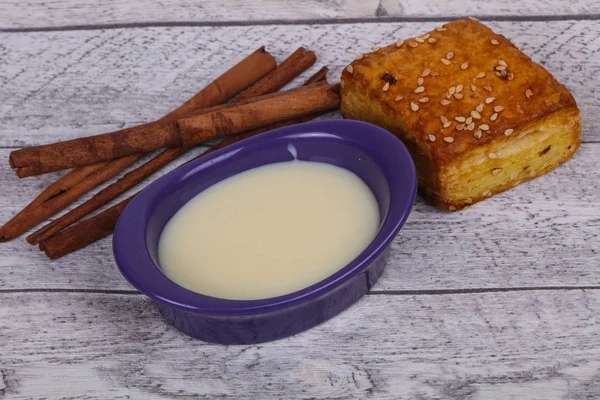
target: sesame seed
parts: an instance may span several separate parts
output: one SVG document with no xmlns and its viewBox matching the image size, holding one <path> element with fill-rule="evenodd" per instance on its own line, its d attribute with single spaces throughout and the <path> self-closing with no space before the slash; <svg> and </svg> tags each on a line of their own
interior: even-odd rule
<svg viewBox="0 0 600 400">
<path fill-rule="evenodd" d="M 403 98 L 403 96 L 399 95 L 395 97 L 394 101 L 395 101 L 397 102 L 402 100 Z"/>
<path fill-rule="evenodd" d="M 525 93 L 527 98 L 529 98 L 533 96 L 533 92 L 529 89 L 527 89 Z"/>
<path fill-rule="evenodd" d="M 440 119 L 441 123 L 445 123 L 449 121 L 448 120 L 447 117 L 446 117 L 442 115 L 441 114 Z"/>
<path fill-rule="evenodd" d="M 424 81 L 425 80 L 421 77 L 419 77 L 417 81 L 418 85 L 423 85 Z"/>
<path fill-rule="evenodd" d="M 510 178 L 512 180 L 516 179 L 518 176 L 518 171 L 513 171 L 515 172 L 511 173 Z"/>
<path fill-rule="evenodd" d="M 471 91 L 473 92 L 477 92 L 477 87 L 475 85 L 471 85 Z"/>
<path fill-rule="evenodd" d="M 386 82 L 382 88 L 383 91 L 388 91 L 390 87 L 390 83 L 388 82 Z"/>
<path fill-rule="evenodd" d="M 448 121 L 449 122 L 445 122 L 443 125 L 443 128 L 447 128 L 451 126 L 452 122 Z"/>
<path fill-rule="evenodd" d="M 442 57 L 441 62 L 446 65 L 450 65 L 452 63 L 448 60 L 443 58 Z"/>
<path fill-rule="evenodd" d="M 463 123 L 461 124 L 459 124 L 454 128 L 458 131 L 460 131 L 464 129 L 465 128 L 465 124 Z"/>
<path fill-rule="evenodd" d="M 499 65 L 507 67 L 507 63 L 503 60 L 498 60 L 498 63 Z"/>
<path fill-rule="evenodd" d="M 460 93 L 455 93 L 454 96 L 456 99 L 462 99 L 463 97 L 464 96 Z"/>
<path fill-rule="evenodd" d="M 490 41 L 492 45 L 499 45 L 499 41 L 495 39 L 491 39 L 491 41 Z"/>
<path fill-rule="evenodd" d="M 446 106 L 451 104 L 451 101 L 450 101 L 446 99 L 442 99 L 440 102 L 441 105 Z"/>
<path fill-rule="evenodd" d="M 400 40 L 400 41 L 396 43 L 396 47 L 400 48 L 405 42 L 404 40 Z"/>
<path fill-rule="evenodd" d="M 432 71 L 431 74 L 431 76 L 438 76 L 439 74 L 439 73 Z"/>
<path fill-rule="evenodd" d="M 437 42 L 438 41 L 434 38 L 430 38 L 426 40 L 431 44 L 433 44 Z"/>
<path fill-rule="evenodd" d="M 416 103 L 412 102 L 410 104 L 411 110 L 416 112 L 417 111 L 419 110 L 419 106 Z"/>
<path fill-rule="evenodd" d="M 485 72 L 480 72 L 478 73 L 477 73 L 475 77 L 478 78 L 482 78 L 486 76 Z"/>
<path fill-rule="evenodd" d="M 494 111 L 496 112 L 500 112 L 504 110 L 505 108 L 504 106 L 496 105 L 498 106 L 494 106 Z"/>
<path fill-rule="evenodd" d="M 495 99 L 495 97 L 489 97 L 485 99 L 485 103 L 488 104 L 492 103 Z"/>
<path fill-rule="evenodd" d="M 471 131 L 475 128 L 475 124 L 476 123 L 472 122 L 468 124 L 466 128 L 467 130 Z"/>
<path fill-rule="evenodd" d="M 364 55 L 362 54 L 358 56 L 353 60 L 356 61 L 360 60 L 364 58 Z"/>
<path fill-rule="evenodd" d="M 497 159 L 498 157 L 496 153 L 489 153 L 488 157 L 491 159 Z"/>
<path fill-rule="evenodd" d="M 425 103 L 429 102 L 429 98 L 428 97 L 424 97 L 420 99 L 419 100 L 420 103 Z"/>
<path fill-rule="evenodd" d="M 471 124 L 469 123 L 473 122 L 473 118 L 472 117 L 468 117 L 465 122 L 467 124 Z"/>
<path fill-rule="evenodd" d="M 446 59 L 451 60 L 453 58 L 454 54 L 453 52 L 448 52 L 446 56 Z"/>
<path fill-rule="evenodd" d="M 483 88 L 489 92 L 491 92 L 493 90 L 491 86 L 487 85 L 483 86 Z"/>
<path fill-rule="evenodd" d="M 535 171 L 531 171 L 529 175 L 530 178 L 532 178 L 536 176 L 536 172 Z"/>
<path fill-rule="evenodd" d="M 483 104 L 479 104 L 476 108 L 475 110 L 480 113 L 481 112 L 482 112 L 484 107 Z"/>
<path fill-rule="evenodd" d="M 487 197 L 491 195 L 491 191 L 489 190 L 487 190 L 483 192 L 482 195 L 482 196 Z"/>
<path fill-rule="evenodd" d="M 479 19 L 475 18 L 476 17 L 469 16 L 468 19 L 472 21 L 479 22 Z"/>
<path fill-rule="evenodd" d="M 426 40 L 426 39 L 430 38 L 430 34 L 428 33 L 422 36 L 421 37 Z"/>
<path fill-rule="evenodd" d="M 415 48 L 419 45 L 417 44 L 419 43 L 412 41 L 408 43 L 409 46 Z"/>
<path fill-rule="evenodd" d="M 479 112 L 475 110 L 472 110 L 470 113 L 471 117 L 473 117 L 475 119 L 481 119 L 481 116 Z"/>
<path fill-rule="evenodd" d="M 497 71 L 502 71 L 506 70 L 507 67 L 503 65 L 499 65 L 494 68 Z"/>
<path fill-rule="evenodd" d="M 495 113 L 490 116 L 490 121 L 495 121 L 498 117 L 498 113 Z"/>
<path fill-rule="evenodd" d="M 429 141 L 434 142 L 435 142 L 436 138 L 436 136 L 432 134 L 429 134 L 428 137 Z"/>
<path fill-rule="evenodd" d="M 479 130 L 480 129 L 483 131 L 487 131 L 489 130 L 489 126 L 487 124 L 483 124 L 479 126 Z"/>
<path fill-rule="evenodd" d="M 421 77 L 425 77 L 429 75 L 431 72 L 432 71 L 428 68 L 427 68 L 425 69 L 424 69 L 421 75 Z"/>
<path fill-rule="evenodd" d="M 416 41 L 419 43 L 424 43 L 424 39 L 420 37 L 415 38 L 415 42 Z"/>
<path fill-rule="evenodd" d="M 482 136 L 482 131 L 478 129 L 479 130 L 476 130 L 473 136 L 477 139 L 480 139 Z"/>
<path fill-rule="evenodd" d="M 414 92 L 416 93 L 420 93 L 424 92 L 425 88 L 422 86 L 420 86 L 416 88 Z"/>
<path fill-rule="evenodd" d="M 463 62 L 465 63 L 461 64 L 460 68 L 462 69 L 460 70 L 466 70 L 468 68 L 469 64 L 468 62 Z"/>
<path fill-rule="evenodd" d="M 373 50 L 373 52 L 377 52 L 382 48 L 378 47 L 375 47 Z"/>
<path fill-rule="evenodd" d="M 463 85 L 460 84 L 456 86 L 456 93 L 460 93 L 463 89 Z"/>
<path fill-rule="evenodd" d="M 346 71 L 351 74 L 353 73 L 353 67 L 352 65 L 348 65 L 346 68 Z"/>
<path fill-rule="evenodd" d="M 446 28 L 440 27 L 436 27 L 435 30 L 439 32 L 442 32 L 447 30 Z"/>
<path fill-rule="evenodd" d="M 507 75 L 507 79 L 510 81 L 514 79 L 514 74 L 513 72 L 509 72 Z"/>
<path fill-rule="evenodd" d="M 495 175 L 496 175 L 500 173 L 501 171 L 502 173 L 502 168 L 495 168 L 495 170 L 494 168 L 492 172 L 494 176 Z"/>
<path fill-rule="evenodd" d="M 458 116 L 454 118 L 456 121 L 461 122 L 465 122 L 466 118 L 461 116 Z"/>
<path fill-rule="evenodd" d="M 509 128 L 510 129 L 506 129 L 504 133 L 505 136 L 510 136 L 514 131 L 513 129 Z"/>
<path fill-rule="evenodd" d="M 496 71 L 495 74 L 499 77 L 503 76 L 501 75 L 503 74 L 499 71 Z"/>
<path fill-rule="evenodd" d="M 456 87 L 454 86 L 452 86 L 449 88 L 447 93 L 451 95 L 455 93 L 456 91 Z"/>
<path fill-rule="evenodd" d="M 444 139 L 443 140 L 448 143 L 450 143 L 454 142 L 454 138 L 452 137 L 444 137 Z"/>
</svg>

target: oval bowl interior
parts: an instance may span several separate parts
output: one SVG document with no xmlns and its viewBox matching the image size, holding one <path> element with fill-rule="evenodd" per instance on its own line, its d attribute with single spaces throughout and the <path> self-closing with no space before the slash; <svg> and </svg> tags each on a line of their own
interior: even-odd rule
<svg viewBox="0 0 600 400">
<path fill-rule="evenodd" d="M 410 154 L 398 139 L 383 129 L 371 124 L 348 120 L 330 120 L 305 123 L 275 130 L 237 143 L 182 166 L 157 180 L 144 189 L 126 208 L 119 219 L 113 237 L 113 249 L 116 262 L 123 276 L 136 288 L 157 302 L 159 310 L 171 324 L 189 335 L 206 341 L 229 344 L 262 342 L 288 336 L 309 328 L 341 312 L 368 291 L 382 272 L 387 259 L 389 245 L 409 215 L 415 197 L 417 182 L 415 168 Z M 158 243 L 162 230 L 171 217 L 186 203 L 203 190 L 238 173 L 267 164 L 294 160 L 295 156 L 298 160 L 329 163 L 352 171 L 366 183 L 375 195 L 380 208 L 380 228 L 375 238 L 365 250 L 349 264 L 329 277 L 309 287 L 283 296 L 258 300 L 229 300 L 207 296 L 187 290 L 168 279 L 161 271 L 158 261 Z"/>
</svg>

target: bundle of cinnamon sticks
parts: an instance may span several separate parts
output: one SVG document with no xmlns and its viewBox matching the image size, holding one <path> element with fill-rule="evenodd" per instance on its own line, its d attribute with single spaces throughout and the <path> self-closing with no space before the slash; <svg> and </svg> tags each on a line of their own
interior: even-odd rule
<svg viewBox="0 0 600 400">
<path fill-rule="evenodd" d="M 309 120 L 339 106 L 339 87 L 326 82 L 327 67 L 323 67 L 302 86 L 294 89 L 276 92 L 316 62 L 316 54 L 301 47 L 278 65 L 273 57 L 262 46 L 208 85 L 178 108 L 156 121 L 109 133 L 13 151 L 10 155 L 10 164 L 20 178 L 72 168 L 69 172 L 54 182 L 21 211 L 0 228 L 0 241 L 8 241 L 17 237 L 63 210 L 79 198 L 131 166 L 152 151 L 165 149 L 148 162 L 128 172 L 122 177 L 99 191 L 82 204 L 35 231 L 26 238 L 29 243 L 40 247 L 48 257 L 55 259 L 75 251 L 111 234 L 122 211 L 135 195 L 128 198 L 86 220 L 80 220 L 106 205 L 168 164 L 178 159 L 198 144 L 215 139 L 225 138 L 199 156 L 269 130 Z"/>
</svg>

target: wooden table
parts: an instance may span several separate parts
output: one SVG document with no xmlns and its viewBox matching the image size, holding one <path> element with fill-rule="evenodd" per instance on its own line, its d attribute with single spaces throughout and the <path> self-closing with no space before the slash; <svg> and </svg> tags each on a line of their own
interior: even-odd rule
<svg viewBox="0 0 600 400">
<path fill-rule="evenodd" d="M 54 174 L 20 180 L 8 169 L 7 158 L 12 149 L 114 130 L 148 121 L 169 111 L 261 43 L 280 60 L 301 44 L 317 52 L 320 64 L 331 66 L 330 79 L 337 81 L 342 67 L 356 55 L 380 45 L 422 33 L 443 22 L 473 14 L 510 39 L 571 89 L 581 108 L 584 144 L 572 160 L 549 174 L 456 214 L 443 212 L 418 199 L 407 224 L 394 241 L 392 258 L 382 278 L 369 294 L 341 315 L 307 332 L 285 340 L 253 346 L 218 346 L 190 339 L 164 323 L 148 299 L 131 288 L 114 266 L 109 238 L 54 263 L 21 239 L 0 245 L 0 398 L 92 399 L 201 397 L 357 399 L 588 399 L 600 396 L 600 39 L 600 2 L 591 0 L 528 1 L 440 0 L 325 1 L 211 1 L 171 0 L 86 2 L 79 0 L 26 2 L 11 0 L 0 3 L 0 160 L 0 221 L 5 221 L 56 178 Z"/>
</svg>

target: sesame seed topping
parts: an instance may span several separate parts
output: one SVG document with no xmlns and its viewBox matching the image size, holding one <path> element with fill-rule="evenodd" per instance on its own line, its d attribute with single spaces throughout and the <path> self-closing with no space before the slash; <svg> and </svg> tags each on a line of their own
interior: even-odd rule
<svg viewBox="0 0 600 400">
<path fill-rule="evenodd" d="M 476 17 L 469 16 L 468 19 L 472 21 L 479 22 L 479 19 L 475 18 Z"/>
<path fill-rule="evenodd" d="M 430 34 L 429 33 L 425 33 L 427 34 L 421 36 L 422 38 L 426 40 L 426 39 L 430 38 Z"/>
<path fill-rule="evenodd" d="M 486 76 L 485 72 L 480 72 L 478 73 L 477 73 L 475 77 L 478 78 L 482 78 Z"/>
<path fill-rule="evenodd" d="M 416 93 L 420 93 L 424 92 L 425 88 L 422 86 L 420 86 L 416 88 L 414 92 Z"/>
<path fill-rule="evenodd" d="M 438 76 L 439 74 L 439 73 L 432 71 L 431 74 L 431 76 Z"/>
<path fill-rule="evenodd" d="M 446 65 L 450 65 L 452 63 L 448 60 L 443 58 L 442 57 L 441 62 Z"/>
<path fill-rule="evenodd" d="M 449 122 L 445 122 L 443 125 L 443 128 L 447 128 L 451 126 L 452 122 L 448 121 Z"/>
<path fill-rule="evenodd" d="M 499 41 L 495 39 L 491 39 L 491 41 L 490 41 L 492 45 L 499 45 Z"/>
<path fill-rule="evenodd" d="M 500 112 L 504 110 L 505 108 L 504 106 L 496 105 L 498 106 L 494 106 L 494 111 L 496 112 Z"/>
<path fill-rule="evenodd" d="M 446 106 L 451 104 L 451 101 L 450 101 L 446 99 L 442 99 L 440 102 L 441 105 Z"/>
<path fill-rule="evenodd" d="M 481 117 L 480 113 L 476 110 L 472 110 L 470 113 L 471 117 L 475 119 L 481 119 Z"/>
<path fill-rule="evenodd" d="M 432 71 L 428 68 L 427 68 L 425 69 L 424 69 L 421 75 L 421 77 L 425 77 L 429 75 L 431 72 Z"/>
<path fill-rule="evenodd" d="M 417 81 L 418 85 L 423 85 L 424 81 L 425 80 L 421 77 L 419 77 Z"/>
<path fill-rule="evenodd" d="M 435 30 L 439 32 L 442 32 L 447 30 L 446 28 L 440 27 L 436 27 Z"/>
<path fill-rule="evenodd" d="M 362 54 L 358 56 L 353 60 L 356 61 L 360 60 L 364 58 L 364 55 Z"/>
<path fill-rule="evenodd" d="M 494 97 L 489 97 L 485 99 L 485 103 L 488 104 L 492 103 L 496 98 Z"/>
<path fill-rule="evenodd" d="M 418 45 L 418 43 L 413 41 L 411 41 L 407 44 L 411 47 L 416 48 Z"/>
<path fill-rule="evenodd" d="M 504 133 L 505 136 L 510 136 L 514 131 L 513 129 L 509 128 L 510 129 L 506 129 Z"/>
<path fill-rule="evenodd" d="M 396 98 L 393 100 L 397 102 L 402 100 L 403 98 L 403 96 L 401 95 L 399 95 L 395 97 Z"/>
<path fill-rule="evenodd" d="M 471 131 L 475 128 L 475 124 L 476 123 L 472 122 L 468 124 L 466 128 L 467 130 Z"/>
<path fill-rule="evenodd" d="M 497 159 L 498 157 L 496 153 L 489 153 L 488 157 L 491 159 Z"/>
<path fill-rule="evenodd" d="M 482 131 L 478 129 L 477 129 L 474 134 L 473 136 L 477 139 L 480 139 L 482 136 Z"/>
<path fill-rule="evenodd" d="M 510 178 L 512 180 L 516 179 L 518 176 L 518 171 L 513 171 L 515 172 L 511 173 Z"/>
<path fill-rule="evenodd" d="M 420 37 L 415 38 L 415 42 L 416 41 L 419 43 L 424 43 L 424 39 Z"/>
<path fill-rule="evenodd" d="M 375 47 L 373 50 L 373 52 L 377 52 L 382 48 L 378 47 Z"/>
<path fill-rule="evenodd" d="M 462 116 L 458 116 L 454 118 L 456 121 L 461 122 L 465 122 L 466 118 Z"/>
<path fill-rule="evenodd" d="M 483 86 L 483 88 L 489 92 L 491 92 L 493 90 L 491 86 L 487 85 Z"/>
<path fill-rule="evenodd" d="M 434 142 L 435 142 L 436 138 L 436 136 L 432 134 L 429 134 L 428 137 L 429 141 Z"/>
<path fill-rule="evenodd" d="M 464 96 L 460 93 L 455 93 L 454 96 L 456 99 L 462 99 L 463 97 Z"/>
<path fill-rule="evenodd" d="M 453 52 L 448 52 L 446 56 L 446 59 L 451 60 L 453 58 L 454 54 Z"/>
<path fill-rule="evenodd" d="M 525 93 L 527 98 L 529 98 L 533 96 L 533 91 L 532 93 L 531 89 L 527 89 Z"/>
<path fill-rule="evenodd" d="M 508 66 L 506 62 L 503 60 L 498 60 L 498 63 L 499 65 L 507 67 Z"/>
<path fill-rule="evenodd" d="M 463 88 L 463 85 L 460 84 L 456 86 L 456 93 L 458 93 L 462 92 Z"/>
<path fill-rule="evenodd" d="M 419 106 L 416 103 L 412 102 L 410 104 L 411 110 L 416 112 L 417 111 L 419 110 Z"/>
<path fill-rule="evenodd" d="M 465 122 L 467 124 L 471 124 L 469 123 L 473 122 L 473 118 L 472 117 L 468 117 Z"/>
<path fill-rule="evenodd" d="M 454 128 L 458 131 L 460 131 L 464 129 L 465 128 L 465 124 L 463 123 L 459 124 Z"/>
<path fill-rule="evenodd" d="M 484 107 L 483 104 L 479 104 L 476 108 L 475 110 L 480 113 L 481 112 L 482 112 Z"/>
<path fill-rule="evenodd" d="M 495 121 L 498 117 L 498 113 L 495 113 L 490 116 L 490 121 Z"/>
<path fill-rule="evenodd" d="M 429 98 L 428 97 L 424 97 L 420 99 L 419 100 L 420 103 L 425 103 L 429 102 Z"/>
<path fill-rule="evenodd" d="M 536 176 L 536 172 L 535 171 L 531 171 L 529 175 L 529 177 L 533 178 L 534 177 Z"/>
<path fill-rule="evenodd" d="M 497 71 L 502 71 L 506 70 L 507 67 L 503 65 L 499 65 L 494 68 Z"/>
<path fill-rule="evenodd" d="M 491 191 L 489 190 L 487 190 L 483 192 L 482 195 L 482 196 L 487 197 L 491 195 Z"/>
<path fill-rule="evenodd" d="M 456 92 L 456 88 L 455 86 L 451 86 L 448 90 L 447 94 L 452 95 Z"/>
<path fill-rule="evenodd" d="M 444 137 L 444 139 L 443 140 L 448 143 L 450 143 L 454 142 L 454 138 L 452 137 Z"/>
<path fill-rule="evenodd" d="M 513 72 L 509 72 L 507 75 L 507 79 L 510 81 L 514 79 L 514 74 Z"/>
<path fill-rule="evenodd" d="M 483 131 L 487 131 L 489 130 L 489 126 L 487 124 L 483 124 L 479 126 L 479 130 L 480 129 Z"/>
<path fill-rule="evenodd" d="M 494 168 L 492 172 L 494 176 L 495 175 L 496 175 L 500 173 L 501 171 L 502 173 L 502 168 L 495 168 L 495 170 Z"/>
<path fill-rule="evenodd" d="M 400 41 L 396 43 L 396 47 L 400 48 L 405 42 L 404 40 L 400 40 Z"/>
<path fill-rule="evenodd" d="M 390 87 L 390 83 L 388 82 L 386 82 L 382 88 L 383 91 L 388 91 Z"/>
<path fill-rule="evenodd" d="M 471 85 L 471 91 L 473 92 L 477 92 L 477 87 L 475 85 Z"/>
<path fill-rule="evenodd" d="M 433 44 L 437 42 L 438 41 L 434 38 L 430 38 L 426 40 L 429 42 L 427 43 Z"/>
<path fill-rule="evenodd" d="M 441 114 L 440 119 L 441 123 L 445 123 L 449 121 L 448 120 L 447 117 L 446 117 L 442 115 Z"/>
<path fill-rule="evenodd" d="M 353 73 L 353 67 L 352 65 L 348 65 L 346 68 L 346 71 L 351 74 Z"/>
<path fill-rule="evenodd" d="M 466 70 L 468 68 L 469 64 L 468 62 L 463 62 L 465 63 L 461 64 L 460 68 L 462 69 L 460 70 Z"/>
</svg>

